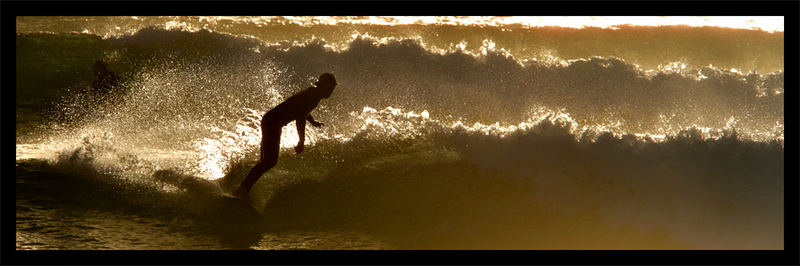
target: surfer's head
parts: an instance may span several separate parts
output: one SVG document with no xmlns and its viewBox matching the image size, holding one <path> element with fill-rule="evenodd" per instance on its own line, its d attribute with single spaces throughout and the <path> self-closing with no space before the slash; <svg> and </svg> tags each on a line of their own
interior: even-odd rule
<svg viewBox="0 0 800 266">
<path fill-rule="evenodd" d="M 329 73 L 324 73 L 320 75 L 320 76 L 317 82 L 314 83 L 318 89 L 322 98 L 329 98 L 331 95 L 334 89 L 337 84 L 336 80 L 333 74 Z"/>
</svg>

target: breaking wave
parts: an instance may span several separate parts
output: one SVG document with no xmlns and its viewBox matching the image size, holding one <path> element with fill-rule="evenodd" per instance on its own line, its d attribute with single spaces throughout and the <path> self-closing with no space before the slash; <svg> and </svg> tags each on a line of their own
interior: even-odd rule
<svg viewBox="0 0 800 266">
<path fill-rule="evenodd" d="M 306 152 L 295 156 L 291 148 L 297 140 L 293 123 L 285 127 L 279 164 L 261 178 L 252 191 L 258 208 L 266 215 L 269 230 L 349 228 L 371 232 L 402 248 L 701 248 L 740 249 L 783 248 L 783 173 L 784 72 L 758 73 L 709 66 L 696 68 L 675 57 L 656 68 L 645 68 L 618 57 L 591 57 L 569 60 L 554 58 L 520 58 L 487 42 L 478 53 L 455 45 L 447 49 L 432 48 L 420 38 L 379 38 L 361 34 L 340 47 L 319 38 L 268 43 L 253 37 L 201 30 L 144 28 L 131 33 L 101 37 L 88 34 L 25 33 L 17 35 L 17 171 L 17 190 L 25 194 L 47 193 L 65 204 L 182 219 L 205 228 L 228 228 L 218 206 L 209 203 L 219 191 L 230 191 L 255 163 L 260 137 L 259 122 L 262 114 L 290 95 L 310 85 L 320 72 L 333 72 L 340 84 L 331 98 L 323 101 L 313 116 L 327 126 L 308 129 Z M 91 62 L 99 57 L 124 79 L 123 91 L 113 99 L 98 100 L 81 92 L 92 81 Z"/>
</svg>

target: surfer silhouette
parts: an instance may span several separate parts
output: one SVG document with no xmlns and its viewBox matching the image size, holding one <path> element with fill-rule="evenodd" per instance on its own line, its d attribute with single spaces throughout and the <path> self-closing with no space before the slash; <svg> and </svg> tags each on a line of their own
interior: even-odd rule
<svg viewBox="0 0 800 266">
<path fill-rule="evenodd" d="M 119 77 L 113 72 L 108 69 L 107 63 L 101 60 L 94 60 L 93 70 L 96 78 L 91 87 L 91 93 L 96 95 L 101 96 L 108 94 L 114 91 L 114 88 L 119 85 Z"/>
<path fill-rule="evenodd" d="M 308 88 L 290 97 L 278 105 L 267 112 L 263 117 L 261 122 L 262 138 L 260 149 L 260 160 L 249 172 L 247 176 L 233 194 L 234 196 L 250 200 L 249 194 L 252 187 L 263 174 L 277 164 L 282 127 L 292 121 L 296 121 L 297 130 L 299 141 L 295 149 L 296 153 L 300 153 L 304 150 L 305 132 L 306 120 L 313 126 L 318 127 L 324 126 L 324 124 L 316 121 L 309 113 L 318 106 L 320 100 L 329 98 L 337 84 L 334 75 L 327 73 L 322 73 L 313 87 Z"/>
</svg>

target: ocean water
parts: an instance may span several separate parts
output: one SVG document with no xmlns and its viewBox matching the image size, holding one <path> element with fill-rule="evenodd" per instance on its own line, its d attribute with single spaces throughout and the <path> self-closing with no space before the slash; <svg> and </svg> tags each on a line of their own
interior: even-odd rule
<svg viewBox="0 0 800 266">
<path fill-rule="evenodd" d="M 69 17 L 16 17 L 16 249 L 784 249 L 784 36 L 782 30 L 675 25 L 669 26 L 557 27 L 461 18 L 401 21 L 385 18 Z M 312 84 L 322 72 L 334 73 L 340 86 L 311 113 L 325 127 L 306 127 L 306 150 L 298 155 L 292 149 L 298 140 L 294 122 L 283 128 L 279 162 L 257 182 L 251 194 L 261 218 L 219 198 L 219 192 L 235 189 L 258 158 L 261 116 L 281 101 Z M 92 63 L 102 58 L 123 81 L 117 92 L 101 98 L 85 92 L 93 80 Z"/>
</svg>

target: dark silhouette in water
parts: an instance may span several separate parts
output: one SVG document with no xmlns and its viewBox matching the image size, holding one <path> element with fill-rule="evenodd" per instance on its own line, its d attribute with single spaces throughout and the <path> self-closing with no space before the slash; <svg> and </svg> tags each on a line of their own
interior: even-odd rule
<svg viewBox="0 0 800 266">
<path fill-rule="evenodd" d="M 235 196 L 245 198 L 249 200 L 249 194 L 250 190 L 256 181 L 267 171 L 276 165 L 279 153 L 280 138 L 282 127 L 292 121 L 296 121 L 297 131 L 300 140 L 294 150 L 299 154 L 304 150 L 305 132 L 305 125 L 307 121 L 317 128 L 325 125 L 317 121 L 309 114 L 319 103 L 321 99 L 330 97 L 334 89 L 337 84 L 334 75 L 327 73 L 323 73 L 315 84 L 315 87 L 310 87 L 290 97 L 266 113 L 263 117 L 261 122 L 262 134 L 262 140 L 260 150 L 260 160 L 249 172 L 247 176 L 233 194 Z"/>
<path fill-rule="evenodd" d="M 90 88 L 90 93 L 96 96 L 104 96 L 115 92 L 120 82 L 120 78 L 113 72 L 108 69 L 107 63 L 101 60 L 94 60 L 93 70 L 96 78 L 92 84 Z"/>
</svg>

